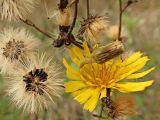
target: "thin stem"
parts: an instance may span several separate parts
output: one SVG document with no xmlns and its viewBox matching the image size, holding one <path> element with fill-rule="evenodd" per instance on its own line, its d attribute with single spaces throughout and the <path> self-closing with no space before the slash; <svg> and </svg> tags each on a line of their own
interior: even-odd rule
<svg viewBox="0 0 160 120">
<path fill-rule="evenodd" d="M 75 8 L 73 21 L 69 31 L 68 34 L 69 36 L 72 32 L 74 27 L 75 27 L 76 19 L 77 21 L 78 8 L 78 4 L 79 0 L 76 0 L 75 3 Z"/>
<path fill-rule="evenodd" d="M 82 45 L 83 44 L 75 40 L 74 36 L 72 35 L 70 35 L 70 42 L 81 49 L 83 49 Z"/>
<path fill-rule="evenodd" d="M 101 105 L 100 112 L 99 116 L 102 117 L 104 105 L 103 102 Z"/>
<path fill-rule="evenodd" d="M 71 40 L 70 38 L 71 43 L 80 48 L 83 49 L 83 48 L 80 43 L 76 41 L 72 34 L 72 32 L 75 26 L 77 18 L 78 12 L 78 6 L 79 0 L 75 0 L 75 5 L 74 16 L 73 21 L 70 28 L 68 33 L 68 37 L 71 38 Z"/>
<path fill-rule="evenodd" d="M 119 27 L 118 40 L 121 41 L 121 36 L 122 26 L 122 22 L 123 12 L 132 4 L 138 2 L 137 0 L 133 1 L 134 0 L 128 0 L 128 1 L 125 7 L 123 9 L 122 4 L 122 0 L 119 0 Z"/>
<path fill-rule="evenodd" d="M 118 40 L 121 41 L 121 37 L 122 23 L 122 12 L 123 14 L 122 7 L 122 0 L 119 0 L 119 27 Z"/>
<path fill-rule="evenodd" d="M 122 13 L 131 5 L 134 3 L 138 2 L 138 0 L 133 0 L 135 1 L 131 0 L 128 0 L 127 4 L 125 6 L 122 10 Z"/>
<path fill-rule="evenodd" d="M 110 88 L 106 88 L 106 105 L 107 107 L 110 106 L 111 102 L 110 93 L 111 95 L 111 89 Z"/>
<path fill-rule="evenodd" d="M 27 20 L 20 19 L 21 21 L 27 25 L 31 26 L 32 27 L 47 37 L 53 39 L 52 35 L 51 35 L 48 33 L 44 31 L 38 27 L 33 23 L 32 22 L 32 21 L 25 19 Z"/>
<path fill-rule="evenodd" d="M 105 117 L 100 117 L 99 115 L 95 114 L 93 114 L 94 117 L 102 119 L 108 119 Z"/>
<path fill-rule="evenodd" d="M 110 97 L 111 90 L 112 89 L 108 88 L 105 90 L 107 91 L 107 95 L 105 96 Z"/>
<path fill-rule="evenodd" d="M 90 14 L 90 2 L 91 1 L 87 0 L 87 18 L 89 18 Z"/>
</svg>

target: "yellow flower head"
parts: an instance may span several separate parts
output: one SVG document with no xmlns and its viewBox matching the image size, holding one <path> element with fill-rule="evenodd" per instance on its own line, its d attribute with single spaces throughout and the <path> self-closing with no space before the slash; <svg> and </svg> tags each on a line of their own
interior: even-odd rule
<svg viewBox="0 0 160 120">
<path fill-rule="evenodd" d="M 84 52 L 79 49 L 79 48 L 75 47 L 71 48 L 70 53 L 71 58 L 73 62 L 77 65 L 78 69 L 78 70 L 73 69 L 64 58 L 63 62 L 67 70 L 66 72 L 68 78 L 73 81 L 71 81 L 65 84 L 65 91 L 68 92 L 72 92 L 75 100 L 79 102 L 80 104 L 84 104 L 84 109 L 89 111 L 93 111 L 95 108 L 99 99 L 99 98 L 106 97 L 106 88 L 116 89 L 117 90 L 124 93 L 140 91 L 144 90 L 148 86 L 152 85 L 153 81 L 153 80 L 148 81 L 144 82 L 127 82 L 122 80 L 126 80 L 124 79 L 131 80 L 141 78 L 151 72 L 154 68 L 151 68 L 143 72 L 137 72 L 140 70 L 144 67 L 148 60 L 149 60 L 147 56 L 142 57 L 142 53 L 141 52 L 137 52 L 135 53 L 131 56 L 122 61 L 120 58 L 115 60 L 111 60 L 104 63 L 105 64 L 90 63 L 83 66 L 85 67 L 80 68 L 80 64 L 84 59 L 86 57 L 90 55 L 90 52 L 88 47 L 87 44 L 84 44 Z"/>
</svg>

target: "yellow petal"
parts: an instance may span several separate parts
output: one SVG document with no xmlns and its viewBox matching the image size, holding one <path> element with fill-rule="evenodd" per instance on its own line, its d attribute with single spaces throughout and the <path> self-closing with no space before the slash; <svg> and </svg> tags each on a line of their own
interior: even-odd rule
<svg viewBox="0 0 160 120">
<path fill-rule="evenodd" d="M 84 88 L 83 88 L 74 92 L 72 92 L 72 96 L 75 97 L 82 93 L 90 87 L 86 87 Z"/>
<path fill-rule="evenodd" d="M 81 104 L 85 103 L 92 95 L 95 89 L 96 88 L 90 88 L 92 87 L 85 89 L 81 90 L 81 93 L 77 95 L 74 99 L 80 103 Z"/>
<path fill-rule="evenodd" d="M 141 52 L 137 52 L 133 54 L 133 55 L 126 59 L 124 61 L 122 64 L 122 66 L 125 66 L 130 64 L 134 62 L 139 59 L 142 55 L 142 53 Z"/>
<path fill-rule="evenodd" d="M 84 42 L 83 46 L 84 48 L 85 57 L 88 57 L 90 55 L 90 51 L 88 46 L 87 43 L 88 42 Z"/>
<path fill-rule="evenodd" d="M 68 92 L 73 92 L 81 89 L 87 87 L 86 84 L 81 81 L 73 81 L 75 82 L 71 82 L 65 83 L 64 87 L 65 85 L 65 91 Z"/>
<path fill-rule="evenodd" d="M 117 81 L 117 82 L 126 78 L 133 73 L 138 71 L 138 70 L 142 69 L 147 62 L 148 61 L 148 57 L 143 57 L 141 58 L 135 62 L 128 66 L 127 67 L 123 67 L 119 70 L 117 74 L 120 76 L 121 76 Z"/>
<path fill-rule="evenodd" d="M 100 88 L 98 88 L 94 90 L 92 95 L 89 99 L 84 105 L 84 109 L 90 111 L 91 112 L 95 109 L 99 99 L 100 95 Z"/>
<path fill-rule="evenodd" d="M 81 62 L 76 56 L 72 48 L 70 51 L 70 57 L 73 63 L 77 65 L 79 67 L 81 63 Z"/>
<path fill-rule="evenodd" d="M 67 77 L 72 80 L 79 80 L 80 78 L 80 73 L 79 72 L 75 70 L 70 66 L 69 65 L 66 60 L 67 59 L 63 59 L 63 63 L 67 70 Z"/>
<path fill-rule="evenodd" d="M 83 61 L 84 59 L 83 53 L 81 49 L 77 47 L 73 47 L 72 50 L 76 56 L 80 61 Z"/>
<path fill-rule="evenodd" d="M 116 86 L 112 87 L 120 91 L 121 92 L 125 93 L 132 92 L 142 91 L 147 87 L 152 85 L 154 81 L 152 80 L 144 82 L 127 82 L 119 84 L 117 83 L 114 85 Z"/>
<path fill-rule="evenodd" d="M 139 73 L 137 73 L 129 75 L 126 79 L 135 79 L 140 78 L 146 75 L 155 69 L 155 67 L 150 68 L 149 70 Z"/>
<path fill-rule="evenodd" d="M 102 89 L 101 92 L 100 99 L 104 98 L 105 96 L 106 98 L 106 88 Z"/>
<path fill-rule="evenodd" d="M 117 58 L 115 63 L 114 64 L 118 66 L 121 65 L 122 61 L 123 62 L 121 58 Z"/>
</svg>

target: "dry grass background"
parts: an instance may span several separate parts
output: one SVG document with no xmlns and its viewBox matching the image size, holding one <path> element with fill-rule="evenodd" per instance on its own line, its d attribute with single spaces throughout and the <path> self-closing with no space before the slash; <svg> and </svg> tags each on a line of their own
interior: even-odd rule
<svg viewBox="0 0 160 120">
<path fill-rule="evenodd" d="M 145 67 L 157 66 L 155 71 L 148 75 L 146 79 L 155 79 L 156 81 L 152 87 L 143 92 L 135 93 L 133 94 L 135 98 L 137 107 L 139 114 L 138 116 L 130 118 L 130 120 L 160 120 L 160 72 L 159 74 L 160 68 L 160 9 L 160 0 L 139 0 L 139 2 L 130 7 L 126 12 L 124 16 L 123 24 L 124 26 L 130 34 L 131 38 L 128 49 L 139 50 L 150 56 L 151 62 Z M 64 94 L 64 99 L 61 99 L 54 109 L 49 112 L 42 115 L 41 120 L 93 120 L 97 118 L 95 118 L 85 111 L 83 111 L 81 106 L 79 105 L 68 96 L 68 94 Z M 4 94 L 4 88 L 3 84 L 4 80 L 0 79 L 0 120 L 29 120 L 28 116 L 23 114 L 19 111 L 12 105 L 10 103 L 8 99 Z M 116 24 L 118 21 L 118 0 L 91 0 L 91 12 L 95 14 L 103 14 L 108 13 L 111 24 Z M 0 29 L 3 29 L 3 27 L 7 27 L 10 25 L 19 27 L 21 26 L 25 27 L 35 34 L 35 35 L 41 39 L 44 44 L 41 48 L 42 49 L 49 52 L 54 55 L 61 61 L 62 57 L 67 56 L 64 48 L 57 49 L 53 48 L 50 44 L 52 41 L 46 38 L 40 34 L 30 27 L 27 26 L 22 23 L 9 23 L 0 21 Z M 33 15 L 28 18 L 31 20 L 43 29 L 51 32 L 55 34 L 58 32 L 57 27 L 52 20 L 48 20 L 46 14 L 45 10 L 43 8 L 43 4 L 35 10 Z M 49 12 L 51 15 L 56 7 L 58 0 L 46 0 L 48 4 Z M 80 0 L 80 4 L 79 19 L 86 16 L 85 11 L 85 0 Z"/>
</svg>

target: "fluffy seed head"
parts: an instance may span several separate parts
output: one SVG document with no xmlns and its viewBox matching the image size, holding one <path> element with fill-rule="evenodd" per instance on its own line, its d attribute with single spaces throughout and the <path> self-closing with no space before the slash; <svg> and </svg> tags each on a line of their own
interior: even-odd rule
<svg viewBox="0 0 160 120">
<path fill-rule="evenodd" d="M 19 19 L 20 18 L 22 19 L 26 17 L 26 15 L 30 14 L 32 11 L 32 10 L 36 4 L 37 4 L 38 0 L 0 0 L 0 11 L 1 19 L 6 19 L 10 21 L 14 20 L 14 21 Z"/>
<path fill-rule="evenodd" d="M 39 44 L 38 40 L 34 37 L 33 36 L 33 35 L 29 33 L 24 29 L 19 29 L 9 28 L 5 28 L 0 34 L 1 41 L 0 48 L 0 62 L 1 72 L 6 73 L 10 68 L 11 67 L 16 64 L 21 60 L 25 58 L 27 56 L 32 56 Z"/>
<path fill-rule="evenodd" d="M 21 63 L 16 70 L 12 72 L 7 83 L 7 93 L 10 97 L 13 103 L 19 108 L 28 113 L 38 113 L 48 109 L 55 101 L 56 97 L 58 97 L 60 94 L 62 86 L 63 77 L 60 66 L 53 62 L 53 58 L 48 57 L 44 54 L 40 55 L 37 55 L 29 59 L 22 61 Z"/>
</svg>

